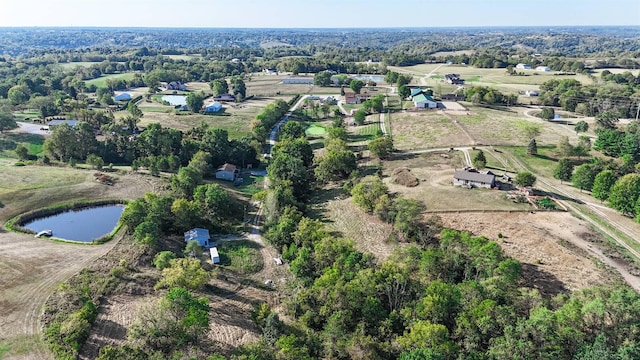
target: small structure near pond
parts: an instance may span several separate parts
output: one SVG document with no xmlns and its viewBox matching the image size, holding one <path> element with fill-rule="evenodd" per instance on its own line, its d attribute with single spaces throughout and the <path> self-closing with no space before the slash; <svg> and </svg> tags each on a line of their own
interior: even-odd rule
<svg viewBox="0 0 640 360">
<path fill-rule="evenodd" d="M 198 228 L 194 228 L 184 233 L 185 243 L 193 240 L 197 241 L 199 245 L 208 249 L 209 245 L 210 235 L 208 229 Z"/>
</svg>

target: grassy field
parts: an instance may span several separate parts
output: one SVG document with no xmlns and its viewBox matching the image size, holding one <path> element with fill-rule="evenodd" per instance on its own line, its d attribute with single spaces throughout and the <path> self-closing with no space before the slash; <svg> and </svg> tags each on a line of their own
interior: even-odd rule
<svg viewBox="0 0 640 360">
<path fill-rule="evenodd" d="M 395 149 L 403 150 L 407 150 L 468 145 L 468 139 L 460 129 L 450 120 L 441 113 L 434 111 L 425 111 L 421 112 L 391 113 L 391 132 L 393 136 Z"/>
<path fill-rule="evenodd" d="M 62 68 L 66 70 L 70 70 L 74 69 L 78 67 L 82 67 L 86 68 L 90 67 L 94 65 L 100 64 L 100 62 L 71 62 L 67 63 L 59 63 L 59 64 Z"/>
<path fill-rule="evenodd" d="M 306 135 L 311 136 L 321 136 L 325 134 L 327 130 L 323 127 L 319 125 L 315 124 L 312 123 L 305 131 Z"/>
<path fill-rule="evenodd" d="M 29 155 L 35 156 L 42 153 L 44 138 L 38 135 L 19 133 L 2 133 L 0 136 L 0 157 L 16 158 L 15 149 L 19 144 L 26 146 L 29 151 Z"/>
<path fill-rule="evenodd" d="M 234 241 L 222 242 L 218 247 L 220 258 L 220 264 L 228 268 L 233 271 L 243 274 L 250 274 L 258 272 L 262 270 L 264 266 L 264 262 L 259 249 L 259 245 L 251 241 Z"/>
<path fill-rule="evenodd" d="M 552 177 L 559 158 L 555 152 L 555 146 L 538 146 L 538 155 L 526 155 L 526 147 L 504 147 L 500 149 L 510 153 L 523 163 L 536 174 L 538 174 L 552 179 Z"/>
<path fill-rule="evenodd" d="M 107 79 L 118 80 L 116 79 L 130 80 L 133 78 L 135 73 L 131 72 L 130 73 L 114 74 L 105 75 L 98 78 L 89 80 L 85 82 L 86 86 L 94 85 L 97 87 L 103 88 L 106 87 L 106 81 Z"/>
</svg>

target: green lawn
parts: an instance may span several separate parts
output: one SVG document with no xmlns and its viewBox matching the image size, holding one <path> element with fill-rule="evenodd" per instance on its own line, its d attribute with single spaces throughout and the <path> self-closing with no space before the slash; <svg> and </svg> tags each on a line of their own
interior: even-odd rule
<svg viewBox="0 0 640 360">
<path fill-rule="evenodd" d="M 135 73 L 131 72 L 130 73 L 114 74 L 105 75 L 98 78 L 92 79 L 85 82 L 86 86 L 94 85 L 97 87 L 103 88 L 106 87 L 106 80 L 109 79 L 118 80 L 116 79 L 130 80 L 134 77 Z"/>
<path fill-rule="evenodd" d="M 265 266 L 259 250 L 260 245 L 250 241 L 233 240 L 231 241 L 224 242 L 218 246 L 218 250 L 220 257 L 220 264 L 234 271 L 244 274 L 249 274 L 258 272 Z"/>
<path fill-rule="evenodd" d="M 325 134 L 327 130 L 323 127 L 316 124 L 311 124 L 305 131 L 306 135 L 311 136 L 321 136 Z"/>
<path fill-rule="evenodd" d="M 538 146 L 538 155 L 526 155 L 526 147 L 505 147 L 500 149 L 509 152 L 520 161 L 526 165 L 534 174 L 539 174 L 548 177 L 553 177 L 554 170 L 557 165 L 557 161 L 555 153 L 555 146 Z"/>
</svg>

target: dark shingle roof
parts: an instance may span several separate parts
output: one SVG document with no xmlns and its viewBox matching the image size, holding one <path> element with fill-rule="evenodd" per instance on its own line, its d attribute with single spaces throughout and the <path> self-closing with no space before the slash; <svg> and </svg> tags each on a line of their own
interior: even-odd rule
<svg viewBox="0 0 640 360">
<path fill-rule="evenodd" d="M 495 175 L 484 174 L 475 172 L 461 171 L 455 171 L 454 175 L 454 179 L 470 181 L 481 183 L 491 184 L 495 179 Z"/>
</svg>

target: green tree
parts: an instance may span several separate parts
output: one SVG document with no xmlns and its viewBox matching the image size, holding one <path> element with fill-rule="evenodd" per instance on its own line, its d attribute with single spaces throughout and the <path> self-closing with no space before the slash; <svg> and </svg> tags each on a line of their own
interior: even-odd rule
<svg viewBox="0 0 640 360">
<path fill-rule="evenodd" d="M 6 130 L 10 130 L 15 128 L 18 126 L 13 115 L 9 113 L 5 113 L 0 111 L 0 133 L 4 132 Z"/>
<path fill-rule="evenodd" d="M 562 181 L 570 181 L 573 173 L 574 165 L 568 158 L 561 158 L 558 163 L 554 171 L 554 178 L 559 179 Z"/>
<path fill-rule="evenodd" d="M 365 110 L 363 109 L 358 109 L 354 114 L 354 120 L 356 124 L 360 126 L 363 125 L 364 125 L 367 114 Z"/>
<path fill-rule="evenodd" d="M 331 181 L 335 181 L 347 178 L 357 167 L 356 159 L 354 153 L 345 146 L 343 147 L 333 146 L 322 156 L 316 158 L 316 163 L 315 174 L 318 180 L 326 182 Z"/>
<path fill-rule="evenodd" d="M 170 261 L 176 258 L 176 254 L 170 251 L 162 251 L 155 255 L 153 262 L 154 266 L 159 270 L 162 270 L 170 266 Z"/>
<path fill-rule="evenodd" d="M 608 199 L 610 206 L 626 215 L 635 216 L 636 214 L 636 203 L 640 194 L 640 175 L 633 173 L 624 176 L 617 180 L 613 186 L 611 187 Z"/>
<path fill-rule="evenodd" d="M 200 258 L 201 255 L 203 250 L 198 241 L 194 240 L 192 240 L 187 242 L 184 252 L 185 256 L 187 256 L 191 258 Z"/>
<path fill-rule="evenodd" d="M 541 131 L 541 125 L 532 123 L 526 123 L 525 125 L 521 127 L 521 129 L 526 138 L 526 139 L 530 140 L 540 135 Z"/>
<path fill-rule="evenodd" d="M 592 195 L 597 199 L 604 201 L 609 198 L 610 190 L 617 180 L 616 174 L 611 170 L 603 170 L 595 176 L 592 189 Z"/>
<path fill-rule="evenodd" d="M 187 95 L 186 101 L 187 105 L 191 111 L 195 113 L 199 113 L 203 106 L 204 102 L 204 98 L 201 94 L 192 92 Z"/>
<path fill-rule="evenodd" d="M 299 122 L 295 121 L 288 121 L 281 127 L 280 132 L 280 139 L 289 139 L 293 140 L 305 136 L 305 130 L 303 126 Z"/>
<path fill-rule="evenodd" d="M 332 74 L 328 71 L 322 71 L 317 73 L 316 73 L 314 77 L 314 84 L 317 85 L 326 87 L 332 85 L 332 79 L 331 81 Z"/>
<path fill-rule="evenodd" d="M 26 103 L 30 99 L 31 91 L 29 87 L 25 85 L 15 85 L 9 89 L 7 93 L 7 97 L 13 105 L 18 105 Z"/>
<path fill-rule="evenodd" d="M 173 175 L 170 180 L 171 186 L 173 191 L 177 194 L 185 198 L 189 199 L 193 197 L 194 190 L 195 190 L 202 180 L 202 173 L 197 169 L 190 167 L 182 167 L 177 174 Z"/>
<path fill-rule="evenodd" d="M 22 144 L 19 144 L 14 150 L 16 154 L 20 160 L 28 160 L 29 158 L 29 151 L 27 147 Z"/>
<path fill-rule="evenodd" d="M 598 168 L 592 164 L 583 164 L 577 167 L 576 167 L 571 179 L 573 186 L 578 188 L 581 190 L 586 190 L 591 191 L 593 187 Z"/>
<path fill-rule="evenodd" d="M 93 154 L 91 154 L 87 156 L 86 163 L 92 166 L 94 169 L 101 170 L 104 165 L 104 161 L 100 156 Z"/>
<path fill-rule="evenodd" d="M 548 120 L 554 119 L 555 115 L 555 110 L 552 108 L 548 107 L 544 107 L 541 112 L 539 116 L 543 119 Z"/>
<path fill-rule="evenodd" d="M 619 120 L 618 116 L 614 112 L 610 111 L 605 111 L 595 116 L 595 118 L 597 127 L 601 129 L 607 129 L 612 130 L 616 129 L 616 126 Z"/>
<path fill-rule="evenodd" d="M 479 150 L 477 154 L 474 157 L 472 162 L 474 167 L 477 169 L 484 169 L 486 166 L 487 161 L 483 151 Z"/>
<path fill-rule="evenodd" d="M 156 284 L 156 288 L 169 287 L 182 287 L 187 289 L 196 290 L 203 288 L 208 281 L 209 275 L 204 269 L 202 269 L 200 260 L 196 258 L 177 258 L 169 261 L 170 266 L 162 270 L 162 279 Z"/>
<path fill-rule="evenodd" d="M 352 188 L 351 193 L 354 202 L 364 210 L 371 213 L 374 209 L 377 199 L 381 196 L 387 193 L 387 186 L 376 176 L 367 176 Z"/>
<path fill-rule="evenodd" d="M 393 151 L 393 141 L 391 137 L 387 136 L 382 136 L 370 141 L 368 145 L 368 148 L 371 153 L 372 154 L 380 159 L 386 159 Z"/>
<path fill-rule="evenodd" d="M 127 110 L 131 115 L 132 116 L 136 118 L 140 118 L 143 117 L 143 112 L 139 109 L 137 105 L 132 102 L 134 101 L 129 101 L 127 105 Z"/>
<path fill-rule="evenodd" d="M 556 148 L 559 155 L 563 157 L 567 157 L 572 155 L 574 151 L 574 149 L 572 145 L 571 145 L 567 136 L 562 136 Z"/>
<path fill-rule="evenodd" d="M 589 128 L 589 124 L 586 121 L 582 120 L 580 121 L 579 121 L 575 124 L 574 129 L 576 132 L 577 133 L 583 132 L 587 132 Z"/>
<path fill-rule="evenodd" d="M 402 85 L 398 87 L 398 95 L 400 96 L 401 100 L 404 99 L 408 98 L 411 94 L 411 88 L 408 88 L 410 87 L 406 85 Z"/>
<path fill-rule="evenodd" d="M 194 202 L 199 208 L 202 216 L 211 221 L 217 222 L 221 222 L 226 219 L 231 219 L 238 213 L 234 213 L 234 203 L 228 192 L 218 184 L 204 184 L 196 187 L 193 197 L 194 198 Z"/>
<path fill-rule="evenodd" d="M 218 79 L 211 82 L 210 86 L 215 95 L 227 94 L 229 91 L 229 87 L 227 81 L 224 79 Z"/>
<path fill-rule="evenodd" d="M 537 179 L 532 173 L 524 171 L 526 172 L 518 172 L 514 180 L 516 184 L 522 187 L 533 186 Z"/>
<path fill-rule="evenodd" d="M 135 227 L 133 235 L 134 235 L 134 239 L 137 244 L 145 246 L 150 246 L 154 248 L 161 233 L 156 223 L 152 221 L 143 221 Z"/>
<path fill-rule="evenodd" d="M 247 98 L 246 97 L 246 86 L 244 81 L 240 78 L 235 78 L 233 81 L 233 94 L 238 96 L 239 95 L 241 99 Z"/>
<path fill-rule="evenodd" d="M 361 90 L 364 86 L 365 84 L 363 81 L 359 80 L 352 80 L 350 84 L 349 85 L 350 88 L 354 93 L 359 94 Z"/>
<path fill-rule="evenodd" d="M 527 148 L 527 154 L 530 155 L 537 155 L 538 151 L 537 150 L 537 143 L 534 137 L 529 142 Z"/>
<path fill-rule="evenodd" d="M 177 230 L 181 232 L 185 231 L 194 227 L 200 222 L 201 217 L 200 208 L 197 202 L 182 198 L 178 198 L 173 201 L 171 208 L 171 213 L 174 219 L 174 225 Z"/>
</svg>

